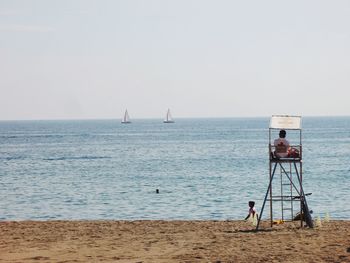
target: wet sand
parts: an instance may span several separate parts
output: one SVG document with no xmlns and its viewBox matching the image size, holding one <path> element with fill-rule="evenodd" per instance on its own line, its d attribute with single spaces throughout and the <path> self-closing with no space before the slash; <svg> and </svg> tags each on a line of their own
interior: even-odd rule
<svg viewBox="0 0 350 263">
<path fill-rule="evenodd" d="M 300 228 L 300 223 L 286 223 L 269 228 L 267 222 L 263 222 L 261 231 L 254 233 L 252 224 L 242 221 L 20 221 L 18 222 L 0 222 L 0 262 L 147 262 L 275 262 L 350 262 L 350 221 L 338 221 L 322 222 L 322 226 L 314 229 Z"/>
</svg>

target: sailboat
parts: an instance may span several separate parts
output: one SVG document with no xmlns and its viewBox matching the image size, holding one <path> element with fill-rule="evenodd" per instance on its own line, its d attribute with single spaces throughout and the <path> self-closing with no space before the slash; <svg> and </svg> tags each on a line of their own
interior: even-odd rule
<svg viewBox="0 0 350 263">
<path fill-rule="evenodd" d="M 169 108 L 166 115 L 166 116 L 163 122 L 166 123 L 174 123 L 174 122 L 171 115 L 170 110 Z"/>
<path fill-rule="evenodd" d="M 126 124 L 127 124 L 131 123 L 129 115 L 127 109 L 126 110 L 123 118 L 121 122 L 121 123 Z"/>
</svg>

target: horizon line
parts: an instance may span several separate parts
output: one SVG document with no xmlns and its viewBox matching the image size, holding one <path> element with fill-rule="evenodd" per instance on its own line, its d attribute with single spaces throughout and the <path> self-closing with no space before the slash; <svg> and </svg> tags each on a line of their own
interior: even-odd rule
<svg viewBox="0 0 350 263">
<path fill-rule="evenodd" d="M 54 118 L 50 119 L 46 118 L 41 119 L 37 118 L 29 119 L 0 119 L 0 122 L 13 121 L 73 121 L 106 120 L 121 120 L 122 118 L 123 117 L 117 118 L 105 118 L 101 117 L 103 118 Z M 243 119 L 264 118 L 269 118 L 273 115 L 267 115 L 263 116 L 259 115 L 261 116 L 241 116 L 219 117 L 177 117 L 173 119 L 175 120 L 194 119 Z M 299 116 L 309 118 L 333 118 L 346 117 L 350 117 L 350 115 L 297 115 Z M 139 118 L 133 118 L 130 120 L 163 120 L 163 118 L 155 117 L 143 117 Z"/>
</svg>

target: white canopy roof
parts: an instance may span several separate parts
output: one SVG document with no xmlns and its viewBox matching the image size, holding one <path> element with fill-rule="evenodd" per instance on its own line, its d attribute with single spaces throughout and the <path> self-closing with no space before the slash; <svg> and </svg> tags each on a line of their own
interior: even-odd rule
<svg viewBox="0 0 350 263">
<path fill-rule="evenodd" d="M 270 129 L 287 129 L 300 130 L 301 128 L 301 116 L 297 116 L 281 115 L 272 115 L 271 119 L 270 120 Z"/>
</svg>

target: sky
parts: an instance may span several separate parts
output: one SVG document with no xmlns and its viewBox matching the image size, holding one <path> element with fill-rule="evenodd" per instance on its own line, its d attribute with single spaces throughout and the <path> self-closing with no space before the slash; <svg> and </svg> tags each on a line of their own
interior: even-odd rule
<svg viewBox="0 0 350 263">
<path fill-rule="evenodd" d="M 53 0 L 0 0 L 0 120 L 65 119 L 119 119 L 127 108 L 131 118 L 164 118 L 169 107 L 174 118 L 211 117 L 254 117 L 281 114 L 316 116 L 350 115 L 350 1 L 297 0 L 293 1 L 252 0 L 248 1 L 221 0 Z"/>
</svg>

